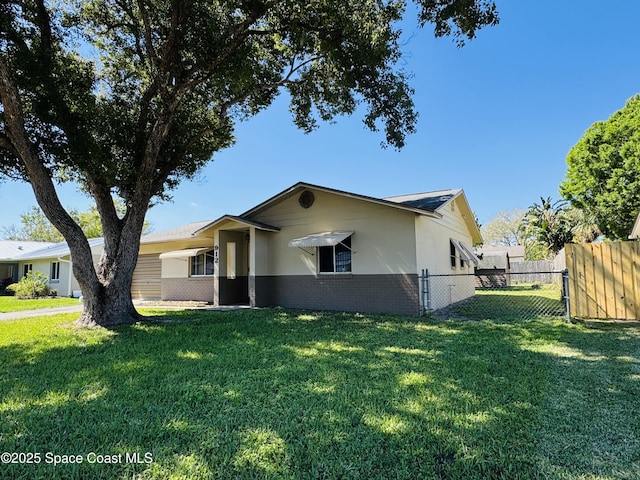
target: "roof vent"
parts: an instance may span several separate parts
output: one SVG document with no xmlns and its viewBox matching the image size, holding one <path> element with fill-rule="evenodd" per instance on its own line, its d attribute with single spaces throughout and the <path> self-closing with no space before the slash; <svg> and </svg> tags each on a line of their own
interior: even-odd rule
<svg viewBox="0 0 640 480">
<path fill-rule="evenodd" d="M 310 208 L 313 204 L 315 200 L 314 194 L 310 191 L 308 190 L 304 190 L 300 195 L 298 200 L 300 205 L 304 208 L 306 209 Z"/>
</svg>

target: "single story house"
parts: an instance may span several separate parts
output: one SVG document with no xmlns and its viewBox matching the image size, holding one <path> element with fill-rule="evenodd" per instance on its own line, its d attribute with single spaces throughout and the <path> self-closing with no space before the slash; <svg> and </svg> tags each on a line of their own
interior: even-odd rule
<svg viewBox="0 0 640 480">
<path fill-rule="evenodd" d="M 17 282 L 21 276 L 27 273 L 21 272 L 19 262 L 15 259 L 20 255 L 39 250 L 53 245 L 52 243 L 42 242 L 0 240 L 0 290 L 10 283 Z"/>
<path fill-rule="evenodd" d="M 376 198 L 300 182 L 279 193 L 240 215 L 224 215 L 216 220 L 193 223 L 142 237 L 138 261 L 132 284 L 133 299 L 156 299 L 180 301 L 204 301 L 216 305 L 280 306 L 291 308 L 393 313 L 416 315 L 423 311 L 426 303 L 420 283 L 421 272 L 450 275 L 447 282 L 438 282 L 432 287 L 430 308 L 437 309 L 475 295 L 473 271 L 479 260 L 471 248 L 483 240 L 463 190 L 446 190 L 387 198 Z M 59 295 L 70 295 L 78 285 L 70 274 L 70 253 L 59 245 L 14 258 L 21 268 L 37 268 L 56 277 Z M 102 247 L 101 238 L 92 245 L 97 263 Z"/>
<path fill-rule="evenodd" d="M 426 306 L 421 294 L 420 275 L 424 268 L 431 274 L 472 274 L 478 260 L 471 247 L 481 241 L 480 232 L 463 190 L 446 190 L 381 199 L 300 182 L 238 216 L 226 215 L 214 221 L 186 225 L 176 229 L 145 236 L 141 239 L 140 258 L 134 280 L 134 298 L 159 297 L 164 300 L 201 300 L 217 305 L 241 304 L 311 309 L 418 314 Z M 473 275 L 451 276 L 443 292 L 432 292 L 431 309 L 437 309 L 475 295 Z M 459 288 L 451 289 L 451 283 L 457 283 Z"/>
<path fill-rule="evenodd" d="M 502 257 L 507 253 L 510 264 L 517 263 L 521 263 L 525 261 L 525 248 L 523 245 L 509 246 L 499 246 L 483 245 L 476 250 L 477 255 L 481 257 L 485 255 L 491 256 L 495 256 L 497 255 Z"/>
<path fill-rule="evenodd" d="M 70 296 L 79 297 L 81 293 L 78 283 L 72 272 L 72 261 L 69 248 L 66 242 L 46 244 L 30 251 L 21 253 L 14 256 L 12 260 L 17 264 L 20 277 L 24 276 L 31 271 L 39 271 L 45 274 L 49 277 L 49 289 L 57 292 L 58 296 Z M 98 264 L 104 243 L 102 238 L 89 239 L 95 266 Z"/>
<path fill-rule="evenodd" d="M 476 278 L 476 286 L 480 288 L 503 288 L 511 285 L 510 278 L 510 269 L 511 267 L 509 253 L 506 251 L 490 254 L 485 253 L 479 255 L 479 262 L 475 270 Z"/>
</svg>

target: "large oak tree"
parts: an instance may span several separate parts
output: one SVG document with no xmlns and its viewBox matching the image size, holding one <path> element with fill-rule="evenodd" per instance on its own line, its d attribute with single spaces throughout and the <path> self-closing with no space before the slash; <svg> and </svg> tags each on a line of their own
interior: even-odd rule
<svg viewBox="0 0 640 480">
<path fill-rule="evenodd" d="M 386 143 L 399 149 L 415 128 L 416 116 L 407 75 L 396 65 L 401 55 L 399 24 L 408 1 L 386 0 L 275 0 L 189 0 L 18 0 L 0 2 L 0 171 L 8 177 L 28 180 L 43 211 L 68 242 L 74 259 L 73 269 L 86 301 L 80 325 L 110 325 L 135 321 L 139 318 L 129 294 L 145 215 L 150 204 L 166 198 L 180 180 L 192 177 L 216 152 L 233 144 L 234 123 L 269 106 L 283 90 L 289 93 L 294 124 L 309 132 L 321 121 L 352 112 L 360 105 L 367 107 L 363 123 L 372 130 L 383 129 Z M 499 21 L 493 0 L 417 0 L 419 25 L 434 24 L 436 36 L 453 35 L 459 44 L 474 37 L 477 29 Z M 77 182 L 94 199 L 101 218 L 105 242 L 101 260 L 95 269 L 86 237 L 78 225 L 60 203 L 55 186 L 60 180 Z M 123 200 L 127 211 L 120 216 L 114 207 L 113 196 Z"/>
</svg>

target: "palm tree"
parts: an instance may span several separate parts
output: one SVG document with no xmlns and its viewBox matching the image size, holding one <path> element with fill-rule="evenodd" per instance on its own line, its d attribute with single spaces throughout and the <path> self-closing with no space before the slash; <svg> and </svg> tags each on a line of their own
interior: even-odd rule
<svg viewBox="0 0 640 480">
<path fill-rule="evenodd" d="M 567 202 L 562 200 L 552 202 L 551 197 L 544 198 L 540 197 L 541 203 L 539 204 L 535 203 L 529 207 L 523 219 L 522 226 L 525 236 L 529 242 L 535 242 L 547 252 L 547 256 L 555 255 L 564 247 L 565 243 L 570 243 L 574 236 L 572 227 L 568 217 L 565 213 L 567 210 Z"/>
</svg>

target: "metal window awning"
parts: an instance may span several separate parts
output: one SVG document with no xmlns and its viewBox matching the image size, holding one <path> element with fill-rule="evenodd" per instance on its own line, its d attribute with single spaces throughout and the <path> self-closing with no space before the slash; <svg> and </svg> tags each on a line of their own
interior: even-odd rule
<svg viewBox="0 0 640 480">
<path fill-rule="evenodd" d="M 455 246 L 458 251 L 460 256 L 466 261 L 471 262 L 478 266 L 479 262 L 479 259 L 472 250 L 467 247 L 464 243 L 455 239 L 451 239 L 451 241 Z"/>
<path fill-rule="evenodd" d="M 327 246 L 334 246 L 342 242 L 354 233 L 353 231 L 335 231 L 331 232 L 316 233 L 297 238 L 290 240 L 288 246 L 294 248 L 307 248 Z"/>
<path fill-rule="evenodd" d="M 201 248 L 196 248 L 180 250 L 165 252 L 159 255 L 159 259 L 166 259 L 185 258 L 192 257 L 197 255 L 205 251 L 212 249 L 212 247 L 199 247 Z"/>
</svg>

